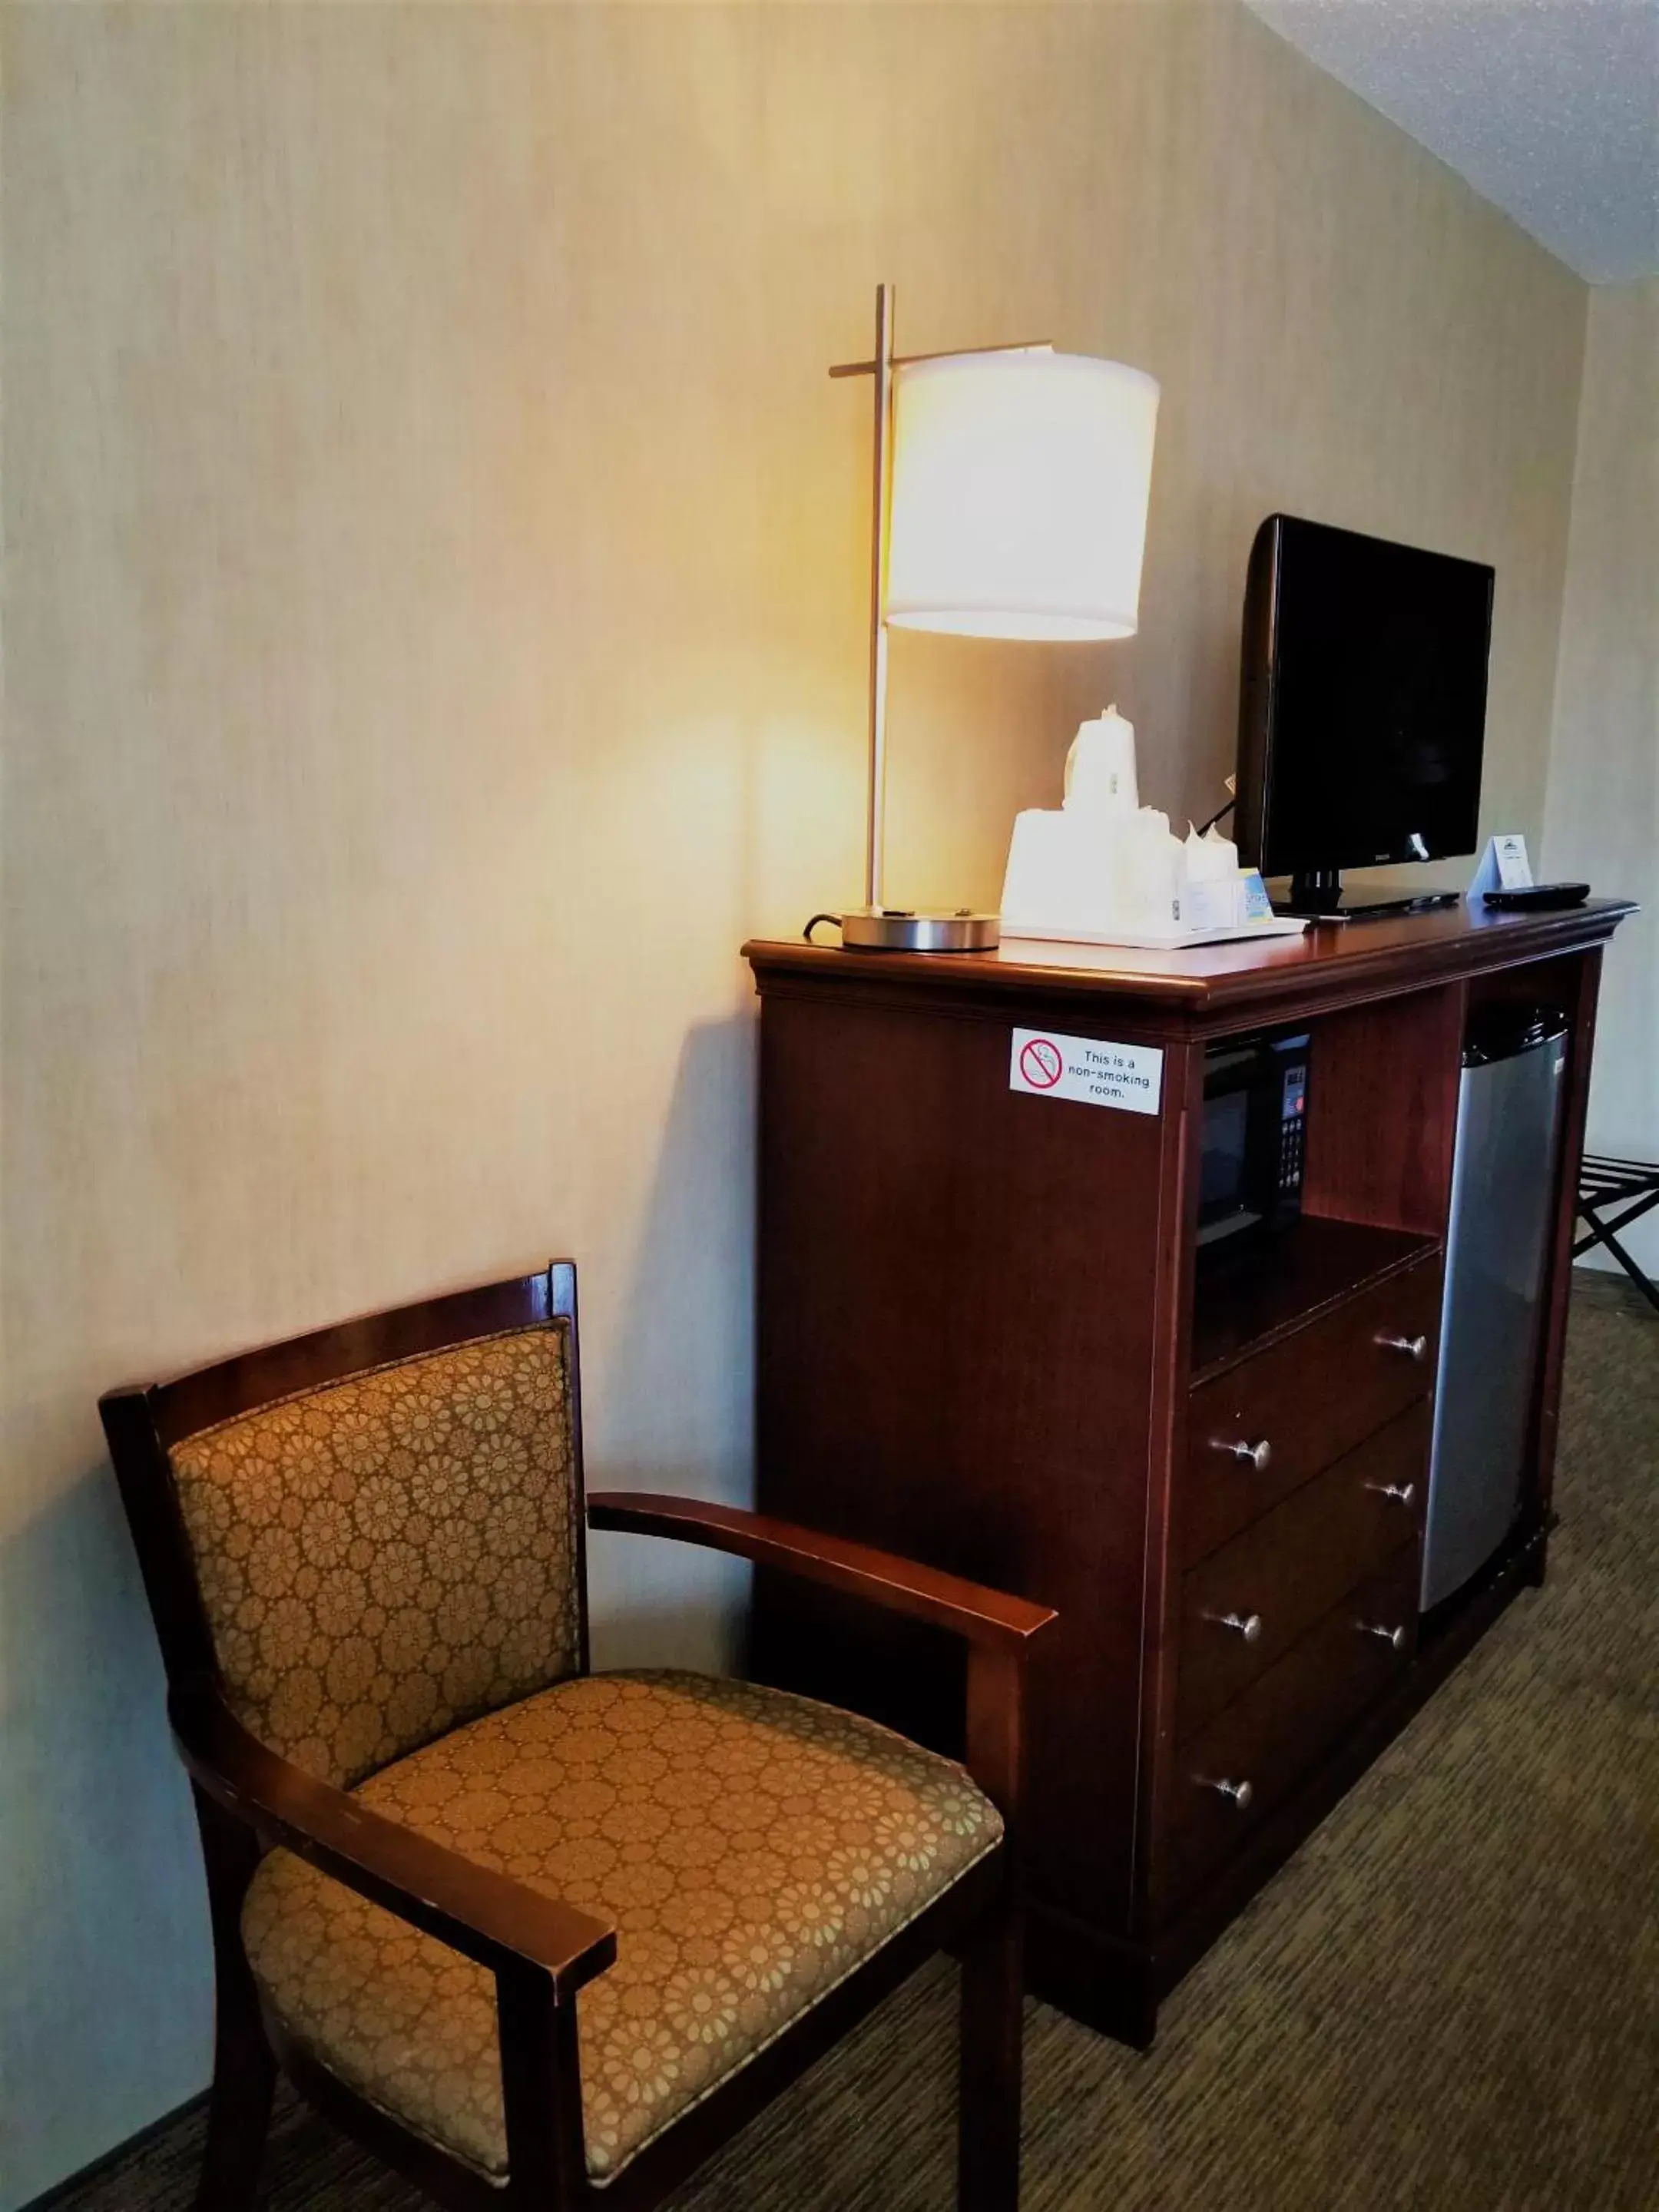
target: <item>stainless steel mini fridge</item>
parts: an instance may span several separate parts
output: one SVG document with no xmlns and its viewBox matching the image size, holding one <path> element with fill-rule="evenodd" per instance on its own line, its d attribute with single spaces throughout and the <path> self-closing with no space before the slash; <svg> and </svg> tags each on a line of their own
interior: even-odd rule
<svg viewBox="0 0 1659 2212">
<path fill-rule="evenodd" d="M 1499 1547 L 1519 1511 L 1522 1462 L 1530 1407 L 1532 1364 L 1543 1291 L 1567 1040 L 1567 1017 L 1554 1008 L 1501 1004 L 1477 1010 L 1470 1023 L 1463 1054 L 1450 1206 L 1422 1594 L 1425 1611 L 1461 1588 Z"/>
</svg>

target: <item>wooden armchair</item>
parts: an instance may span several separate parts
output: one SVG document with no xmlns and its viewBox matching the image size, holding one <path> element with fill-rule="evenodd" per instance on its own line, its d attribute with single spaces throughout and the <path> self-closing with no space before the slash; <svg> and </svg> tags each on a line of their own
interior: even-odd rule
<svg viewBox="0 0 1659 2212">
<path fill-rule="evenodd" d="M 277 2064 L 337 2124 L 457 2212 L 652 2206 L 942 1943 L 963 1956 L 959 2206 L 1005 2212 L 1018 2205 L 1021 1975 L 1010 1842 L 1020 1790 L 1022 1662 L 1050 1610 L 873 1551 L 739 1511 L 668 1497 L 582 1493 L 574 1267 L 557 1262 L 545 1273 L 399 1310 L 244 1355 L 161 1386 L 109 1393 L 100 1409 L 167 1668 L 171 1724 L 193 1784 L 216 1948 L 216 2039 L 202 2212 L 240 2212 L 252 2203 Z M 584 1524 L 689 1540 L 811 1578 L 944 1627 L 968 1641 L 967 1771 L 856 1717 L 762 1686 L 678 1673 L 588 1670 Z"/>
</svg>

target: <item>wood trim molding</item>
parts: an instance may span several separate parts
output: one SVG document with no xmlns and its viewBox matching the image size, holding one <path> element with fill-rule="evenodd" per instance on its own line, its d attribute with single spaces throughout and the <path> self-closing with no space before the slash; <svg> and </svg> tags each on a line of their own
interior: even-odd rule
<svg viewBox="0 0 1659 2212">
<path fill-rule="evenodd" d="M 1462 907 L 1442 913 L 1311 929 L 1301 939 L 1224 944 L 1176 953 L 1012 939 L 989 953 L 931 956 L 858 952 L 793 941 L 750 940 L 742 947 L 761 991 L 894 993 L 894 1004 L 941 1012 L 978 1002 L 983 1011 L 1001 1015 L 1011 1000 L 1025 1008 L 1081 1006 L 1091 1000 L 1110 1000 L 1115 1020 L 1127 1016 L 1205 1028 L 1273 1019 L 1275 1006 L 1293 1006 L 1297 1018 L 1600 945 L 1635 908 L 1631 901 L 1603 900 L 1560 912 L 1488 915 Z"/>
</svg>

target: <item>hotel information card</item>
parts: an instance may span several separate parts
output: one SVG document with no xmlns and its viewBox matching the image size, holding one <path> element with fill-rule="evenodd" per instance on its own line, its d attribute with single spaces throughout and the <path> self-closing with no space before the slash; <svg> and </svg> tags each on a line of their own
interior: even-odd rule
<svg viewBox="0 0 1659 2212">
<path fill-rule="evenodd" d="M 1466 896 L 1469 901 L 1479 900 L 1487 890 L 1525 889 L 1532 884 L 1533 878 L 1524 836 L 1518 833 L 1502 833 L 1492 836 Z"/>
</svg>

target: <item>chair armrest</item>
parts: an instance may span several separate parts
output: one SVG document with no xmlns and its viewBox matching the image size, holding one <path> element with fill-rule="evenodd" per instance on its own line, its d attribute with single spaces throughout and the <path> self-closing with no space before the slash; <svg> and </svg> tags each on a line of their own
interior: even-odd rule
<svg viewBox="0 0 1659 2212">
<path fill-rule="evenodd" d="M 994 1647 L 1023 1656 L 1030 1639 L 1058 1617 L 1054 1609 L 868 1547 L 744 1510 L 665 1494 L 607 1492 L 590 1494 L 586 1511 L 592 1527 L 678 1539 L 730 1553 L 818 1583 L 947 1630 L 977 1645 Z"/>
<path fill-rule="evenodd" d="M 556 1996 L 567 1995 L 610 1966 L 617 1954 L 615 1926 L 481 1864 L 374 1811 L 349 1793 L 308 1773 L 262 1744 L 235 1717 L 216 1688 L 204 1683 L 175 1689 L 169 1699 L 169 1720 L 185 1765 L 201 1789 L 269 1843 L 281 1844 L 364 1897 L 495 1972 L 526 1964 L 550 1976 Z"/>
<path fill-rule="evenodd" d="M 968 1642 L 965 1765 L 975 1781 L 1012 1823 L 1018 1816 L 1024 1770 L 1023 1674 L 1031 1640 L 1059 1617 L 1054 1609 L 863 1545 L 739 1509 L 664 1494 L 600 1492 L 587 1498 L 588 1520 L 596 1528 L 664 1536 L 696 1543 L 809 1579 L 953 1632 Z"/>
</svg>

